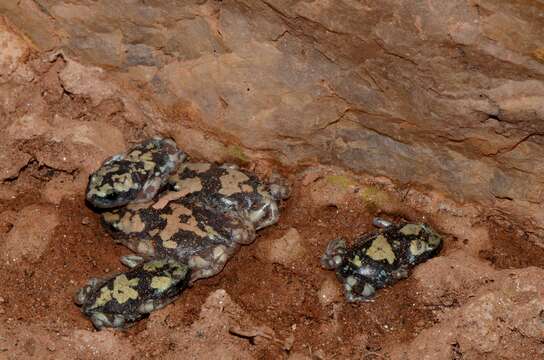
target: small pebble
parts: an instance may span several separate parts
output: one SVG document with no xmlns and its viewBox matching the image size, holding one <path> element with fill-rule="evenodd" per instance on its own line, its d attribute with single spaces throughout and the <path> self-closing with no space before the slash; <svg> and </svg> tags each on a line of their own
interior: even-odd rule
<svg viewBox="0 0 544 360">
<path fill-rule="evenodd" d="M 90 224 L 90 219 L 88 217 L 84 217 L 81 222 L 83 225 L 87 225 Z"/>
</svg>

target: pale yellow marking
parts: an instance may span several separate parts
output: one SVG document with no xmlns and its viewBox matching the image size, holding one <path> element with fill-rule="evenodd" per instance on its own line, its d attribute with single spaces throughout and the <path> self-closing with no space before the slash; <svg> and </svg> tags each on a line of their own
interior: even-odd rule
<svg viewBox="0 0 544 360">
<path fill-rule="evenodd" d="M 138 298 L 138 292 L 132 288 L 138 285 L 139 279 L 135 278 L 130 280 L 123 274 L 122 274 L 115 278 L 113 286 L 113 298 L 120 304 L 124 303 L 130 299 L 134 300 Z"/>
<path fill-rule="evenodd" d="M 428 239 L 427 241 L 430 246 L 434 248 L 438 246 L 441 242 L 441 236 L 436 233 L 431 229 L 425 226 L 424 228 L 428 234 Z"/>
<path fill-rule="evenodd" d="M 130 173 L 123 173 L 125 174 L 113 175 L 112 177 L 112 181 L 114 181 L 113 187 L 116 191 L 125 192 L 129 191 L 130 189 L 134 189 L 138 187 L 138 185 L 137 184 L 133 182 L 132 177 Z"/>
<path fill-rule="evenodd" d="M 146 263 L 143 267 L 143 269 L 146 271 L 154 271 L 161 268 L 165 266 L 166 262 L 166 260 L 155 260 L 157 261 L 153 261 Z"/>
<path fill-rule="evenodd" d="M 220 177 L 221 184 L 221 188 L 219 191 L 220 194 L 227 196 L 243 191 L 241 187 L 241 183 L 249 180 L 248 176 L 238 170 L 228 169 L 226 174 Z"/>
<path fill-rule="evenodd" d="M 168 192 L 161 197 L 152 207 L 157 210 L 165 207 L 169 202 L 182 198 L 191 193 L 201 191 L 202 189 L 202 183 L 200 178 L 196 177 L 182 180 L 175 180 L 175 186 L 178 191 L 172 191 Z"/>
<path fill-rule="evenodd" d="M 99 296 L 95 301 L 94 305 L 90 308 L 92 309 L 103 306 L 109 302 L 112 298 L 112 292 L 109 288 L 105 287 L 101 287 L 101 292 Z"/>
<path fill-rule="evenodd" d="M 241 187 L 243 192 L 252 192 L 253 190 L 253 189 L 250 185 L 246 184 L 242 184 L 242 186 Z"/>
<path fill-rule="evenodd" d="M 118 213 L 106 212 L 104 213 L 103 214 L 103 218 L 106 223 L 112 224 L 120 220 L 120 216 Z"/>
<path fill-rule="evenodd" d="M 113 189 L 111 185 L 106 183 L 98 188 L 93 186 L 89 192 L 88 194 L 91 195 L 95 195 L 99 197 L 105 197 L 109 191 L 110 192 Z"/>
<path fill-rule="evenodd" d="M 350 261 L 358 268 L 362 266 L 362 263 L 360 257 L 357 255 Z"/>
<path fill-rule="evenodd" d="M 408 236 L 409 235 L 418 235 L 420 232 L 422 227 L 420 226 L 422 225 L 412 224 L 408 224 L 401 228 L 399 232 L 404 235 Z"/>
<path fill-rule="evenodd" d="M 116 227 L 121 231 L 128 234 L 128 233 L 141 232 L 145 230 L 145 224 L 138 213 L 134 214 L 130 212 L 126 212 L 119 222 Z"/>
<path fill-rule="evenodd" d="M 164 276 L 158 276 L 152 278 L 151 285 L 152 288 L 159 290 L 159 292 L 162 292 L 170 287 L 172 283 L 172 279 L 170 277 Z"/>
<path fill-rule="evenodd" d="M 134 162 L 139 160 L 139 158 L 142 153 L 142 151 L 138 150 L 132 150 L 127 156 L 127 160 Z"/>
<path fill-rule="evenodd" d="M 162 214 L 161 217 L 166 220 L 166 227 L 158 234 L 163 242 L 171 239 L 171 238 L 177 231 L 182 230 L 188 231 L 193 233 L 198 236 L 203 237 L 207 235 L 207 233 L 203 231 L 198 227 L 198 223 L 196 219 L 192 214 L 191 210 L 180 204 L 172 203 L 171 207 L 172 211 L 172 214 Z M 182 215 L 186 215 L 191 216 L 186 223 L 182 223 L 179 218 Z"/>
<path fill-rule="evenodd" d="M 173 249 L 177 248 L 177 243 L 175 241 L 169 240 L 165 240 L 167 241 L 163 241 L 163 247 L 171 249 Z"/>
<path fill-rule="evenodd" d="M 366 254 L 372 259 L 378 261 L 387 260 L 389 264 L 393 264 L 395 260 L 395 255 L 391 246 L 383 235 L 379 235 L 376 239 L 374 239 L 370 247 L 367 249 Z"/>
<path fill-rule="evenodd" d="M 219 237 L 219 233 L 216 232 L 211 226 L 207 225 L 205 226 L 205 230 L 209 236 L 213 238 L 214 237 Z"/>
<path fill-rule="evenodd" d="M 143 162 L 144 165 L 144 169 L 148 171 L 152 170 L 155 166 L 156 164 L 153 160 L 152 156 L 152 152 L 147 152 L 141 155 L 139 160 Z"/>
</svg>

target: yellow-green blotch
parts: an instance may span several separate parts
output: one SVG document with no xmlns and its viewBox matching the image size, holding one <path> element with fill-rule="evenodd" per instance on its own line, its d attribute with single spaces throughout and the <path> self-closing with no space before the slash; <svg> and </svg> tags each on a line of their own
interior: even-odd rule
<svg viewBox="0 0 544 360">
<path fill-rule="evenodd" d="M 374 239 L 370 247 L 367 249 L 366 254 L 372 259 L 378 261 L 387 260 L 389 264 L 393 264 L 395 260 L 395 255 L 391 246 L 383 235 L 379 235 L 376 239 Z"/>
<path fill-rule="evenodd" d="M 401 228 L 399 232 L 402 234 L 407 236 L 412 235 L 417 235 L 421 232 L 422 228 L 422 226 L 421 225 L 413 224 L 408 224 Z"/>
<path fill-rule="evenodd" d="M 325 180 L 329 183 L 343 189 L 346 189 L 356 184 L 355 181 L 346 176 L 340 175 L 330 175 L 325 177 Z"/>
<path fill-rule="evenodd" d="M 113 297 L 120 305 L 126 302 L 130 299 L 134 300 L 138 298 L 138 292 L 132 288 L 138 285 L 139 279 L 135 278 L 130 280 L 123 274 L 122 274 L 115 278 L 113 286 Z"/>
<path fill-rule="evenodd" d="M 152 278 L 151 285 L 152 288 L 156 289 L 160 292 L 162 292 L 170 287 L 172 283 L 172 279 L 170 277 L 164 276 L 157 276 Z"/>
</svg>

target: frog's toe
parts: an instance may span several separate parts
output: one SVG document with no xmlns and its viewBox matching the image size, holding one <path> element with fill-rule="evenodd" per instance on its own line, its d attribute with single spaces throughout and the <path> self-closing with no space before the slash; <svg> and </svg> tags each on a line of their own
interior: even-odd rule
<svg viewBox="0 0 544 360">
<path fill-rule="evenodd" d="M 326 248 L 325 252 L 321 258 L 321 266 L 326 269 L 336 269 L 342 264 L 344 260 L 344 256 L 346 252 L 346 245 L 344 240 L 340 238 L 330 241 Z"/>
<path fill-rule="evenodd" d="M 125 255 L 120 258 L 121 263 L 130 268 L 134 268 L 138 266 L 143 263 L 145 259 L 143 257 L 136 255 Z"/>
<path fill-rule="evenodd" d="M 270 176 L 268 182 L 268 189 L 272 197 L 276 200 L 284 200 L 290 197 L 291 190 L 287 179 L 278 173 L 274 171 Z"/>
</svg>

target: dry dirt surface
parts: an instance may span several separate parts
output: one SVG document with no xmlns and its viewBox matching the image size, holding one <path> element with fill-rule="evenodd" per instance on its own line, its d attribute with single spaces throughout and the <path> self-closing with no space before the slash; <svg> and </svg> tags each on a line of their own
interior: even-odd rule
<svg viewBox="0 0 544 360">
<path fill-rule="evenodd" d="M 291 198 L 283 203 L 280 223 L 260 232 L 255 244 L 243 247 L 218 276 L 198 282 L 173 303 L 125 331 L 95 331 L 71 300 L 75 290 L 89 278 L 124 270 L 118 259 L 129 251 L 115 244 L 99 224 L 99 217 L 84 204 L 84 191 L 88 174 L 108 156 L 141 139 L 157 133 L 168 136 L 175 123 L 183 120 L 183 112 L 153 122 L 144 120 L 154 109 L 139 110 L 129 98 L 118 95 L 124 90 L 109 84 L 99 68 L 86 68 L 60 53 L 37 53 L 16 36 L 3 40 L 9 50 L 0 53 L 0 320 L 0 359 L 338 359 L 536 359 L 544 357 L 544 250 L 530 241 L 532 235 L 510 221 L 506 213 L 485 211 L 474 204 L 453 202 L 443 195 L 415 186 L 399 186 L 387 179 L 359 175 L 313 163 L 289 168 L 246 154 L 236 147 L 222 146 L 199 136 L 177 144 L 195 158 L 238 161 L 264 175 L 274 167 L 288 177 L 293 187 Z M 370 229 L 373 216 L 429 222 L 444 235 L 445 246 L 439 257 L 419 266 L 410 278 L 378 293 L 374 302 L 347 304 L 333 273 L 320 268 L 319 259 L 328 241 L 340 235 L 350 240 Z"/>
</svg>

